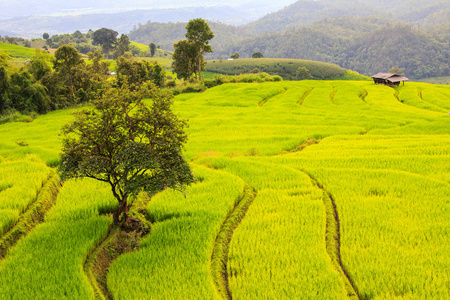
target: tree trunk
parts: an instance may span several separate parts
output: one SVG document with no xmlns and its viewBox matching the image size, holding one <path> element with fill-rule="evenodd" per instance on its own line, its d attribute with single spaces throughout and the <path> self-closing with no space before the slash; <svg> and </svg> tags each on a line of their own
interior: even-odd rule
<svg viewBox="0 0 450 300">
<path fill-rule="evenodd" d="M 199 81 L 201 81 L 202 80 L 201 75 L 201 70 L 202 66 L 201 65 L 201 56 L 200 53 L 198 57 L 199 63 Z"/>
<path fill-rule="evenodd" d="M 128 212 L 127 197 L 125 196 L 119 203 L 119 205 L 117 209 L 113 214 L 113 218 L 114 222 L 116 225 L 120 224 L 120 216 L 123 215 L 122 219 L 122 223 L 126 223 L 128 218 Z"/>
<path fill-rule="evenodd" d="M 103 45 L 103 49 L 105 53 L 107 61 L 109 58 L 109 47 L 107 45 Z"/>
</svg>

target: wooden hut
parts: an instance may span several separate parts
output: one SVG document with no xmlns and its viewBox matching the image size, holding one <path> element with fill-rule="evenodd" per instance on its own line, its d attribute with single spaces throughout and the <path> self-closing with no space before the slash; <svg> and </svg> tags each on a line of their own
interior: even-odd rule
<svg viewBox="0 0 450 300">
<path fill-rule="evenodd" d="M 381 84 L 391 86 L 398 86 L 403 80 L 403 84 L 404 86 L 404 81 L 410 80 L 409 79 L 401 75 L 396 74 L 392 73 L 379 73 L 372 76 L 371 76 L 373 79 L 375 84 Z"/>
</svg>

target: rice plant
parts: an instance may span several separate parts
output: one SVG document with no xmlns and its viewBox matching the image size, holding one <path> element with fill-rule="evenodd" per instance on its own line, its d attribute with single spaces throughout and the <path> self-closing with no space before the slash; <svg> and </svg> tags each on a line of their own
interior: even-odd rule
<svg viewBox="0 0 450 300">
<path fill-rule="evenodd" d="M 108 288 L 115 299 L 219 299 L 211 276 L 210 261 L 215 240 L 223 221 L 243 192 L 244 183 L 236 177 L 221 171 L 208 170 L 207 168 L 194 166 L 193 170 L 199 182 L 188 188 L 185 196 L 179 192 L 168 190 L 157 195 L 150 203 L 148 207 L 148 215 L 155 223 L 149 236 L 142 241 L 138 251 L 122 255 L 111 265 L 108 277 Z"/>
<path fill-rule="evenodd" d="M 110 193 L 108 187 L 91 180 L 74 180 L 66 183 L 58 196 L 57 203 L 46 216 L 46 221 L 37 227 L 11 249 L 5 259 L 0 262 L 0 299 L 92 299 L 94 295 L 93 290 L 83 271 L 83 265 L 86 257 L 99 240 L 106 235 L 113 219 L 108 216 L 99 216 L 98 212 L 102 210 L 112 210 L 117 203 Z"/>
<path fill-rule="evenodd" d="M 247 187 L 258 193 L 233 233 L 226 262 L 229 293 L 236 299 L 292 298 L 339 299 L 349 295 L 341 273 L 327 254 L 327 217 L 324 193 L 332 197 L 340 223 L 339 239 L 342 263 L 361 298 L 388 299 L 398 297 L 414 299 L 446 299 L 450 292 L 448 249 L 449 245 L 450 121 L 447 111 L 450 87 L 416 83 L 394 88 L 374 85 L 371 81 L 301 81 L 227 84 L 212 88 L 200 94 L 177 95 L 173 108 L 180 117 L 189 119 L 189 139 L 185 154 L 192 162 L 199 182 L 188 189 L 185 196 L 168 190 L 156 195 L 148 206 L 147 215 L 155 224 L 136 252 L 123 255 L 110 267 L 107 286 L 116 299 L 182 298 L 199 299 L 220 299 L 211 271 L 215 268 L 211 262 L 215 239 Z M 111 220 L 105 214 L 113 210 L 116 204 L 107 187 L 89 180 L 67 182 L 61 190 L 56 206 L 48 213 L 45 221 L 17 244 L 0 263 L 0 298 L 34 299 L 93 298 L 94 293 L 82 270 L 85 257 L 107 233 Z M 3 230 L 11 226 L 32 201 L 49 172 L 47 165 L 56 166 L 60 149 L 59 128 L 71 119 L 74 109 L 51 112 L 28 123 L 13 122 L 0 125 L 0 225 Z"/>
<path fill-rule="evenodd" d="M 18 218 L 36 198 L 42 186 L 50 174 L 49 168 L 36 157 L 30 156 L 25 159 L 8 161 L 9 160 L 0 161 L 0 235 L 17 221 Z"/>
</svg>

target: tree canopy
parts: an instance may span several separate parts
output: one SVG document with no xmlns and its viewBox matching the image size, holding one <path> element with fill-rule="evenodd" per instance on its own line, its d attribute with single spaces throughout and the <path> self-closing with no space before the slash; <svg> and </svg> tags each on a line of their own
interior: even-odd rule
<svg viewBox="0 0 450 300">
<path fill-rule="evenodd" d="M 189 21 L 186 27 L 187 31 L 185 35 L 189 42 L 193 43 L 197 51 L 198 71 L 200 81 L 201 79 L 201 72 L 205 62 L 204 61 L 203 57 L 205 53 L 209 53 L 213 52 L 212 48 L 209 44 L 209 40 L 214 39 L 214 34 L 211 30 L 207 22 L 201 18 L 197 18 Z"/>
<path fill-rule="evenodd" d="M 120 85 L 125 82 L 136 84 L 140 84 L 146 81 L 151 80 L 159 87 L 163 87 L 165 82 L 165 71 L 158 62 L 151 62 L 143 60 L 139 61 L 134 61 L 123 56 L 116 60 L 117 83 Z"/>
<path fill-rule="evenodd" d="M 62 81 L 67 92 L 65 93 L 68 98 L 72 98 L 71 101 L 75 103 L 77 88 L 77 81 L 82 80 L 83 75 L 79 73 L 84 73 L 84 67 L 85 63 L 80 54 L 73 46 L 67 45 L 63 45 L 56 50 L 55 53 L 54 68 L 57 75 Z"/>
<path fill-rule="evenodd" d="M 105 28 L 101 28 L 93 33 L 93 45 L 102 45 L 103 50 L 106 56 L 106 59 L 109 59 L 109 53 L 110 49 L 114 49 L 117 44 L 117 38 L 118 32 L 111 29 Z"/>
<path fill-rule="evenodd" d="M 155 43 L 153 42 L 152 41 L 149 45 L 151 57 L 153 57 L 154 56 L 156 52 L 156 48 L 157 48 Z"/>
<path fill-rule="evenodd" d="M 174 50 L 172 68 L 179 78 L 184 78 L 182 79 L 188 80 L 191 78 L 192 74 L 197 73 L 198 67 L 198 58 L 197 49 L 194 43 L 186 40 L 181 40 L 174 44 Z"/>
<path fill-rule="evenodd" d="M 183 130 L 186 122 L 177 118 L 170 109 L 172 102 L 172 97 L 161 92 L 153 83 L 147 82 L 139 86 L 131 84 L 123 84 L 119 87 L 106 89 L 101 98 L 93 102 L 94 107 L 77 112 L 73 123 L 67 125 L 62 129 L 64 137 L 59 171 L 62 179 L 87 177 L 108 183 L 111 187 L 112 193 L 119 203 L 118 207 L 113 216 L 115 224 L 126 223 L 128 218 L 128 209 L 131 204 L 129 200 L 142 191 L 153 193 L 169 188 L 182 190 L 195 180 L 188 164 L 182 154 L 183 144 L 187 141 L 187 136 Z M 150 103 L 143 103 L 143 98 L 150 98 Z"/>
<path fill-rule="evenodd" d="M 312 76 L 309 70 L 305 67 L 299 67 L 296 72 L 296 79 L 299 80 L 309 79 L 313 77 Z"/>
<path fill-rule="evenodd" d="M 264 56 L 261 52 L 257 51 L 258 52 L 254 52 L 252 55 L 252 58 L 263 58 Z"/>
<path fill-rule="evenodd" d="M 118 40 L 117 43 L 116 51 L 114 53 L 114 58 L 117 58 L 123 55 L 124 55 L 125 52 L 130 51 L 130 42 L 129 38 L 126 34 L 122 34 Z"/>
<path fill-rule="evenodd" d="M 397 65 L 395 66 L 391 68 L 390 68 L 388 72 L 390 73 L 397 74 L 399 75 L 403 73 L 403 69 L 399 68 Z"/>
</svg>

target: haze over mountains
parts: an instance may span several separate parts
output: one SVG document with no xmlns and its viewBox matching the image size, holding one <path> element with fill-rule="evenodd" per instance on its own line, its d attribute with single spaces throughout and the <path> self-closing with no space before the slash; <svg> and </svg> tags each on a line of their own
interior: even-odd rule
<svg viewBox="0 0 450 300">
<path fill-rule="evenodd" d="M 53 34 L 57 34 L 73 32 L 77 30 L 84 31 L 91 29 L 95 30 L 104 27 L 111 28 L 122 33 L 128 33 L 137 23 L 145 23 L 149 20 L 156 22 L 186 22 L 191 19 L 200 17 L 206 19 L 233 25 L 241 25 L 255 20 L 271 12 L 276 11 L 296 1 L 293 0 L 268 1 L 244 0 L 240 1 L 232 0 L 226 2 L 199 0 L 186 2 L 177 0 L 157 1 L 141 1 L 133 0 L 124 2 L 116 0 L 107 1 L 103 0 L 97 1 L 78 0 L 68 1 L 44 0 L 40 1 L 30 0 L 25 1 L 13 0 L 2 0 L 0 6 L 0 29 L 21 37 L 29 38 L 41 36 L 44 31 Z"/>
<path fill-rule="evenodd" d="M 85 0 L 73 0 L 69 1 L 51 0 L 1 0 L 0 19 L 5 19 L 22 16 L 41 15 L 60 15 L 81 14 L 105 12 L 109 13 L 140 9 L 159 9 L 174 8 L 197 7 L 205 7 L 224 6 L 237 7 L 246 10 L 252 7 L 256 8 L 260 8 L 268 12 L 275 11 L 296 1 L 294 0 L 285 0 L 273 1 L 263 0 L 259 1 L 251 0 L 229 0 L 225 2 L 217 0 L 193 0 L 189 1 L 181 0 L 167 0 L 163 1 L 155 0 L 129 0 L 125 1 L 117 0 L 99 0 L 95 1 Z"/>
</svg>

